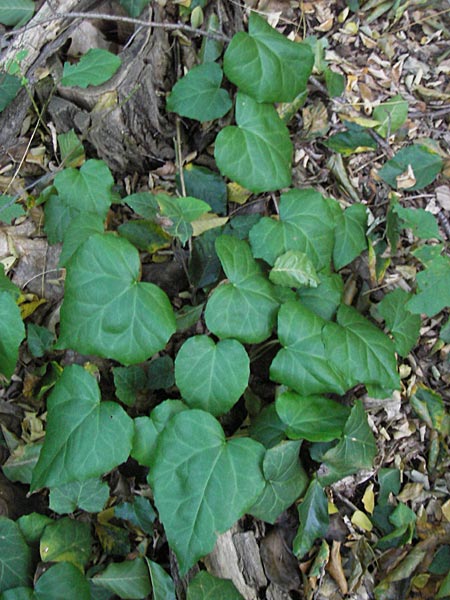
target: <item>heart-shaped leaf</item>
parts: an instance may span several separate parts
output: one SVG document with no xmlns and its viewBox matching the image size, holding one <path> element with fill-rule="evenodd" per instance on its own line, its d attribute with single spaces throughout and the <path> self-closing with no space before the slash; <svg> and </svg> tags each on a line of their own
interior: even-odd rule
<svg viewBox="0 0 450 600">
<path fill-rule="evenodd" d="M 59 514 L 73 513 L 78 508 L 88 512 L 100 512 L 104 507 L 109 497 L 109 487 L 107 483 L 102 481 L 98 478 L 93 478 L 85 481 L 76 481 L 52 488 L 49 497 L 49 505 L 51 510 Z"/>
<path fill-rule="evenodd" d="M 170 545 L 177 555 L 181 574 L 185 574 L 196 561 L 213 549 L 218 533 L 224 532 L 251 507 L 265 486 L 261 468 L 265 451 L 263 446 L 253 440 L 241 438 L 227 442 L 223 431 L 218 421 L 208 413 L 195 409 L 182 412 L 172 418 L 159 436 L 156 450 L 153 454 L 149 478 L 154 492 L 155 502 Z"/>
<path fill-rule="evenodd" d="M 131 450 L 133 433 L 133 421 L 116 402 L 101 402 L 99 389 L 94 377 L 77 364 L 66 368 L 54 388 L 47 402 L 48 417 L 45 441 L 38 462 L 34 468 L 31 489 L 35 490 L 45 486 L 52 487 L 75 481 L 85 481 L 93 477 L 102 475 L 127 459 Z"/>
<path fill-rule="evenodd" d="M 142 362 L 163 348 L 175 330 L 175 317 L 169 301 L 165 293 L 155 285 L 138 281 L 140 266 L 138 251 L 128 241 L 109 234 L 94 234 L 76 252 L 69 263 L 65 285 L 65 297 L 61 310 L 61 331 L 58 343 L 59 348 L 69 347 L 83 354 L 92 354 L 115 359 L 125 364 Z"/>
<path fill-rule="evenodd" d="M 172 197 L 166 194 L 157 194 L 156 199 L 159 205 L 162 219 L 161 223 L 164 229 L 172 235 L 179 238 L 182 244 L 185 244 L 192 235 L 193 231 L 191 222 L 210 210 L 210 206 L 205 202 L 196 198 L 190 197 L 179 197 L 181 198 Z"/>
<path fill-rule="evenodd" d="M 393 188 L 397 190 L 397 179 L 411 167 L 414 176 L 409 187 L 405 188 L 411 191 L 421 189 L 432 183 L 442 168 L 443 164 L 442 158 L 437 154 L 424 145 L 418 144 L 413 145 L 403 148 L 391 159 L 385 163 L 378 173 L 381 178 Z"/>
<path fill-rule="evenodd" d="M 239 32 L 233 36 L 224 57 L 224 71 L 227 77 L 231 81 L 243 92 L 254 98 L 258 102 L 272 103 L 277 102 L 290 102 L 305 89 L 314 64 L 313 52 L 308 44 L 292 42 L 273 28 L 261 17 L 252 11 L 249 18 L 249 33 Z"/>
<path fill-rule="evenodd" d="M 322 331 L 327 322 L 295 300 L 281 306 L 278 319 L 278 337 L 283 347 L 277 354 L 270 367 L 270 376 L 273 380 L 291 387 L 303 396 L 333 392 L 342 395 L 350 386 L 346 386 L 345 380 L 337 366 L 331 362 L 322 338 Z"/>
<path fill-rule="evenodd" d="M 316 287 L 306 288 L 304 287 L 297 290 L 297 294 L 303 305 L 323 318 L 329 320 L 333 318 L 338 308 L 342 301 L 344 286 L 342 278 L 339 274 L 334 273 L 330 275 L 320 275 L 320 284 Z"/>
<path fill-rule="evenodd" d="M 40 556 L 42 561 L 49 562 L 67 562 L 79 567 L 81 571 L 89 560 L 91 553 L 92 540 L 89 524 L 68 517 L 64 517 L 46 526 L 40 540 Z"/>
<path fill-rule="evenodd" d="M 189 406 L 207 411 L 216 416 L 228 412 L 239 399 L 247 387 L 250 373 L 249 359 L 244 347 L 238 341 L 230 339 L 219 341 L 216 345 L 212 339 L 204 335 L 191 337 L 183 344 L 178 353 L 175 363 L 175 379 L 182 396 Z"/>
<path fill-rule="evenodd" d="M 66 86 L 78 86 L 86 89 L 89 85 L 96 86 L 108 81 L 120 67 L 121 61 L 120 57 L 104 49 L 96 48 L 91 48 L 87 53 L 82 56 L 79 62 L 75 64 L 64 63 L 63 76 L 61 80 L 61 85 Z"/>
<path fill-rule="evenodd" d="M 216 241 L 216 250 L 225 272 L 230 282 L 220 285 L 214 292 L 208 301 L 205 313 L 205 320 L 208 328 L 217 336 L 223 338 L 234 338 L 242 342 L 251 343 L 260 343 L 269 337 L 276 320 L 276 315 L 279 304 L 277 300 L 274 288 L 263 275 L 259 266 L 254 259 L 247 243 L 230 236 L 220 236 Z"/>
<path fill-rule="evenodd" d="M 420 333 L 421 321 L 420 315 L 412 314 L 406 307 L 406 303 L 412 298 L 412 294 L 410 294 L 404 290 L 398 288 L 387 294 L 376 307 L 376 311 L 385 321 L 388 328 L 394 337 L 395 349 L 402 357 L 406 357 L 417 342 Z"/>
<path fill-rule="evenodd" d="M 315 539 L 324 536 L 328 528 L 329 522 L 327 497 L 320 483 L 314 478 L 310 484 L 304 499 L 298 508 L 300 524 L 297 534 L 293 542 L 293 549 L 295 556 L 300 559 L 310 550 Z"/>
<path fill-rule="evenodd" d="M 64 241 L 59 260 L 59 266 L 64 267 L 78 248 L 85 241 L 92 235 L 104 232 L 104 219 L 95 213 L 82 213 L 70 220 L 70 222 L 64 234 Z"/>
<path fill-rule="evenodd" d="M 320 280 L 311 261 L 305 253 L 298 251 L 290 250 L 277 258 L 273 267 L 269 275 L 270 280 L 275 284 L 286 287 L 317 287 Z"/>
<path fill-rule="evenodd" d="M 338 270 L 350 263 L 367 247 L 366 231 L 367 217 L 366 207 L 361 204 L 353 204 L 343 211 L 336 214 L 335 243 L 333 254 L 334 267 Z"/>
<path fill-rule="evenodd" d="M 446 307 L 450 305 L 450 261 L 447 255 L 434 257 L 426 266 L 424 270 L 418 273 L 416 278 L 418 289 L 416 293 L 407 303 L 406 308 L 411 312 L 417 314 L 424 313 L 430 317 L 435 315 Z"/>
<path fill-rule="evenodd" d="M 287 436 L 292 439 L 303 439 L 314 442 L 326 442 L 340 437 L 350 412 L 348 408 L 340 403 L 322 396 L 301 396 L 291 391 L 287 391 L 278 396 L 276 400 L 276 408 L 278 416 L 285 423 Z"/>
<path fill-rule="evenodd" d="M 122 598 L 130 600 L 140 600 L 148 596 L 151 592 L 150 577 L 147 565 L 143 558 L 139 557 L 133 560 L 129 560 L 119 563 L 110 563 L 106 569 L 92 579 L 95 586 L 103 587 Z"/>
<path fill-rule="evenodd" d="M 223 116 L 232 108 L 232 102 L 226 90 L 220 87 L 223 76 L 222 70 L 218 64 L 213 62 L 208 62 L 201 65 L 194 67 L 181 79 L 175 85 L 167 100 L 167 110 L 189 118 L 203 122 L 213 120 Z"/>
<path fill-rule="evenodd" d="M 67 598 L 74 597 L 78 600 L 91 600 L 91 595 L 88 581 L 78 567 L 66 562 L 61 562 L 52 566 L 44 572 L 35 584 L 33 600 L 59 600 L 62 598 Z"/>
<path fill-rule="evenodd" d="M 267 104 L 259 104 L 249 96 L 239 92 L 236 98 L 236 111 L 235 115 L 237 126 L 228 126 L 221 130 L 215 141 L 215 157 L 217 165 L 221 173 L 246 188 L 254 192 L 259 192 L 275 190 L 289 186 L 292 178 L 291 171 L 291 164 L 293 148 L 288 129 L 279 117 L 274 107 Z"/>
<path fill-rule="evenodd" d="M 13 375 L 19 355 L 19 347 L 25 336 L 25 328 L 21 316 L 20 310 L 12 294 L 8 291 L 0 292 L 0 321 L 1 325 L 0 346 L 0 372 L 8 379 Z"/>
<path fill-rule="evenodd" d="M 276 258 L 290 250 L 303 252 L 308 256 L 317 270 L 330 268 L 334 242 L 334 212 L 332 208 L 332 201 L 323 197 L 320 193 L 312 189 L 292 190 L 282 195 L 279 207 L 280 220 L 264 217 L 251 229 L 249 238 L 255 257 L 264 259 L 269 265 L 274 265 Z"/>
</svg>

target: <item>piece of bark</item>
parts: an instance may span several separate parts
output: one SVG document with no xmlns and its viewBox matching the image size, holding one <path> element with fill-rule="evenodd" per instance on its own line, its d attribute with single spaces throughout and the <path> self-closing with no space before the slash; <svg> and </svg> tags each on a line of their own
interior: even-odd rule
<svg viewBox="0 0 450 600">
<path fill-rule="evenodd" d="M 262 539 L 260 546 L 261 558 L 263 563 L 265 572 L 269 580 L 287 591 L 299 589 L 300 584 L 300 574 L 297 560 L 293 554 L 289 546 L 290 541 L 286 539 L 287 531 L 282 527 L 276 526 Z"/>
</svg>

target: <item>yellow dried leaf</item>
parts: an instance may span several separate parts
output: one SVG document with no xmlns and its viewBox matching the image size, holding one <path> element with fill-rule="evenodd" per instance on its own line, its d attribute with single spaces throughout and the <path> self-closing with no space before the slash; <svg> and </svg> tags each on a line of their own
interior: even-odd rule
<svg viewBox="0 0 450 600">
<path fill-rule="evenodd" d="M 328 502 L 328 513 L 329 515 L 336 514 L 340 511 L 338 509 L 336 506 L 333 502 Z"/>
<path fill-rule="evenodd" d="M 240 205 L 244 204 L 253 193 L 245 188 L 234 182 L 227 183 L 227 197 L 229 202 L 236 203 Z"/>
<path fill-rule="evenodd" d="M 19 297 L 18 304 L 20 308 L 22 319 L 25 319 L 34 313 L 37 308 L 43 304 L 47 302 L 47 300 L 43 298 L 39 298 L 36 294 L 27 293 L 29 294 L 21 294 Z"/>
<path fill-rule="evenodd" d="M 368 513 L 373 514 L 375 502 L 375 499 L 373 490 L 374 486 L 373 484 L 369 484 L 366 489 L 363 496 L 362 501 L 365 509 Z"/>
<path fill-rule="evenodd" d="M 450 522 L 450 500 L 448 500 L 442 505 L 441 509 L 444 516 L 446 520 Z"/>
<path fill-rule="evenodd" d="M 191 225 L 193 229 L 193 236 L 195 237 L 200 235 L 206 231 L 225 225 L 230 217 L 220 217 L 212 213 L 208 213 L 191 222 Z"/>
<path fill-rule="evenodd" d="M 351 519 L 352 524 L 356 526 L 365 531 L 372 531 L 373 526 L 370 520 L 364 512 L 358 510 L 354 512 L 354 513 Z"/>
</svg>

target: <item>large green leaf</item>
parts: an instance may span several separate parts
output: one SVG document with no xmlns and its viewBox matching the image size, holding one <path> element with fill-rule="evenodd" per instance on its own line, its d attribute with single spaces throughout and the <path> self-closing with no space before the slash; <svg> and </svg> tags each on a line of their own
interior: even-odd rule
<svg viewBox="0 0 450 600">
<path fill-rule="evenodd" d="M 90 559 L 92 542 L 89 524 L 76 520 L 65 517 L 46 526 L 40 540 L 40 558 L 45 562 L 68 562 L 82 569 Z"/>
<path fill-rule="evenodd" d="M 261 17 L 252 11 L 249 18 L 249 33 L 239 32 L 233 36 L 224 57 L 224 71 L 227 77 L 231 81 L 243 92 L 251 96 L 258 102 L 290 102 L 305 89 L 314 64 L 314 57 L 309 45 L 301 43 L 292 42 L 273 28 Z"/>
<path fill-rule="evenodd" d="M 12 588 L 0 594 L 0 600 L 31 600 L 35 599 L 33 589 L 31 588 L 20 586 L 21 587 Z"/>
<path fill-rule="evenodd" d="M 358 400 L 353 407 L 349 417 L 345 425 L 342 437 L 338 444 L 326 452 L 322 458 L 323 463 L 320 469 L 320 480 L 323 485 L 327 485 L 336 481 L 348 475 L 355 473 L 360 469 L 370 469 L 377 450 L 376 443 L 372 432 L 368 424 L 366 414 L 362 402 Z"/>
<path fill-rule="evenodd" d="M 350 412 L 348 408 L 336 401 L 320 396 L 302 396 L 288 390 L 279 395 L 276 400 L 276 408 L 278 416 L 285 423 L 287 436 L 292 439 L 304 439 L 314 442 L 326 442 L 340 437 Z"/>
<path fill-rule="evenodd" d="M 220 87 L 223 76 L 222 70 L 218 64 L 213 62 L 208 62 L 192 68 L 185 76 L 176 83 L 167 99 L 167 110 L 189 118 L 203 122 L 213 120 L 223 116 L 232 108 L 232 103 L 227 91 Z"/>
<path fill-rule="evenodd" d="M 289 250 L 301 251 L 307 255 L 317 270 L 330 268 L 334 242 L 334 213 L 331 208 L 331 202 L 313 189 L 306 189 L 302 190 L 292 190 L 282 195 L 279 208 L 280 220 L 264 217 L 250 230 L 250 240 L 254 256 L 263 259 L 271 265 L 275 263 L 276 258 Z"/>
<path fill-rule="evenodd" d="M 281 513 L 300 497 L 307 487 L 308 478 L 299 460 L 299 453 L 301 442 L 285 441 L 266 451 L 263 463 L 263 472 L 266 483 L 263 492 L 254 505 L 249 509 L 249 513 L 262 520 L 273 524 Z"/>
<path fill-rule="evenodd" d="M 149 479 L 154 492 L 155 502 L 170 545 L 176 553 L 182 575 L 199 559 L 213 549 L 217 534 L 225 531 L 250 508 L 265 486 L 261 469 L 265 448 L 254 440 L 239 438 L 227 442 L 223 431 L 218 421 L 208 413 L 195 409 L 182 412 L 172 418 L 159 436 L 156 450 L 152 456 Z"/>
<path fill-rule="evenodd" d="M 0 195 L 0 222 L 6 223 L 10 225 L 15 218 L 25 215 L 26 213 L 22 205 L 17 202 L 17 198 L 13 196 L 5 195 Z"/>
<path fill-rule="evenodd" d="M 333 392 L 339 394 L 343 394 L 347 388 L 345 380 L 336 364 L 327 353 L 322 337 L 322 331 L 327 322 L 297 301 L 291 301 L 281 306 L 278 319 L 278 337 L 283 347 L 277 354 L 270 367 L 270 376 L 272 380 L 282 383 L 292 388 L 303 396 Z"/>
<path fill-rule="evenodd" d="M 59 514 L 72 513 L 78 508 L 88 512 L 100 512 L 104 507 L 109 497 L 109 485 L 97 478 L 93 478 L 85 481 L 76 481 L 50 489 L 49 502 L 50 509 Z"/>
<path fill-rule="evenodd" d="M 246 188 L 254 192 L 259 192 L 275 190 L 289 186 L 292 180 L 291 165 L 293 148 L 288 129 L 279 117 L 274 107 L 267 104 L 259 104 L 249 96 L 239 92 L 236 98 L 236 111 L 235 115 L 237 126 L 229 126 L 222 129 L 215 140 L 215 157 L 217 165 L 221 173 Z"/>
<path fill-rule="evenodd" d="M 362 204 L 353 204 L 347 208 L 341 213 L 336 214 L 337 219 L 335 233 L 335 244 L 333 252 L 333 260 L 335 268 L 338 270 L 350 263 L 367 247 L 366 231 L 367 219 L 366 207 Z"/>
<path fill-rule="evenodd" d="M 318 315 L 325 319 L 329 320 L 333 318 L 338 308 L 342 301 L 344 286 L 342 278 L 339 274 L 334 273 L 330 275 L 320 274 L 320 282 L 318 286 L 314 288 L 300 288 L 297 292 L 302 304 Z"/>
<path fill-rule="evenodd" d="M 140 262 L 138 252 L 128 241 L 109 234 L 94 234 L 76 252 L 69 263 L 65 285 L 65 296 L 61 312 L 61 329 L 58 348 L 70 347 L 83 354 L 93 354 L 117 360 L 125 364 L 138 363 L 145 360 L 163 348 L 175 330 L 175 317 L 169 301 L 165 293 L 155 285 L 138 281 L 140 273 Z"/>
<path fill-rule="evenodd" d="M 90 236 L 104 231 L 104 220 L 100 215 L 93 213 L 87 213 L 83 212 L 72 219 L 71 219 L 67 228 L 64 232 L 63 237 L 64 241 L 62 250 L 60 256 L 58 266 L 64 267 L 76 251 Z"/>
<path fill-rule="evenodd" d="M 359 383 L 363 383 L 376 394 L 381 394 L 384 398 L 394 390 L 399 389 L 400 384 L 394 347 L 392 341 L 379 329 L 364 317 L 356 309 L 342 304 L 337 313 L 337 323 L 328 323 L 323 330 L 323 339 L 325 344 L 327 356 L 337 365 L 344 376 L 347 389 Z"/>
<path fill-rule="evenodd" d="M 1 541 L 0 562 L 0 592 L 16 587 L 30 585 L 32 578 L 32 556 L 31 551 L 24 538 L 17 523 L 3 516 L 0 516 L 0 537 Z"/>
<path fill-rule="evenodd" d="M 176 600 L 174 581 L 158 563 L 151 561 L 146 557 L 145 558 L 149 571 L 151 582 L 153 600 Z"/>
<path fill-rule="evenodd" d="M 254 259 L 247 243 L 230 236 L 220 236 L 216 241 L 216 250 L 225 272 L 230 282 L 218 286 L 208 301 L 205 313 L 205 320 L 208 328 L 217 336 L 223 338 L 231 337 L 246 343 L 260 343 L 270 336 L 275 323 L 277 310 L 279 306 L 273 285 L 262 275 L 261 269 Z"/>
<path fill-rule="evenodd" d="M 402 357 L 406 357 L 416 343 L 420 334 L 421 320 L 420 315 L 413 314 L 406 308 L 406 304 L 413 296 L 400 288 L 398 288 L 387 294 L 380 303 L 376 306 L 376 310 L 385 321 L 386 325 L 391 332 L 394 338 L 395 349 Z"/>
<path fill-rule="evenodd" d="M 69 563 L 62 562 L 52 566 L 41 575 L 36 584 L 34 590 L 34 600 L 57 600 L 75 598 L 78 600 L 91 600 L 91 596 L 88 582 L 80 570 L 80 569 Z"/>
<path fill-rule="evenodd" d="M 391 159 L 385 163 L 378 173 L 381 178 L 392 187 L 397 189 L 397 178 L 407 171 L 408 167 L 412 167 L 416 183 L 405 189 L 412 190 L 416 190 L 421 189 L 432 183 L 442 168 L 443 162 L 442 158 L 436 153 L 430 150 L 426 145 L 414 144 L 413 145 L 403 148 Z"/>
<path fill-rule="evenodd" d="M 408 228 L 412 230 L 413 234 L 422 239 L 441 239 L 441 238 L 437 221 L 435 217 L 432 213 L 420 208 L 404 208 L 397 202 L 392 208 L 392 212 L 399 217 L 399 225 L 404 228 Z"/>
<path fill-rule="evenodd" d="M 7 26 L 17 26 L 26 23 L 33 15 L 35 7 L 33 0 L 2 0 L 0 7 L 0 23 Z"/>
<path fill-rule="evenodd" d="M 54 388 L 47 402 L 48 417 L 46 435 L 43 448 L 33 474 L 31 489 L 35 490 L 44 486 L 52 487 L 75 481 L 85 481 L 93 477 L 102 475 L 127 459 L 131 450 L 133 431 L 133 422 L 119 405 L 113 402 L 101 402 L 99 387 L 94 377 L 77 364 L 66 368 Z"/>
<path fill-rule="evenodd" d="M 419 314 L 423 313 L 431 317 L 450 305 L 450 259 L 446 256 L 437 256 L 427 264 L 427 268 L 417 274 L 416 279 L 418 290 L 414 296 L 408 301 L 406 307 L 410 312 Z"/>
<path fill-rule="evenodd" d="M 66 86 L 78 86 L 86 89 L 89 85 L 96 86 L 101 84 L 109 80 L 114 75 L 121 65 L 121 58 L 104 49 L 96 48 L 91 48 L 87 53 L 82 56 L 77 64 L 64 63 L 63 76 L 61 80 L 61 85 Z"/>
<path fill-rule="evenodd" d="M 104 571 L 94 577 L 92 581 L 96 586 L 100 586 L 107 589 L 121 598 L 129 600 L 141 600 L 149 595 L 151 591 L 150 578 L 148 568 L 144 559 L 140 557 L 133 560 L 129 560 L 119 563 L 112 563 L 108 565 Z"/>
<path fill-rule="evenodd" d="M 237 590 L 231 580 L 221 579 L 211 574 L 207 571 L 201 571 L 190 581 L 187 593 L 187 600 L 216 600 L 220 598 L 220 600 L 242 600 L 243 598 Z"/>
<path fill-rule="evenodd" d="M 323 537 L 328 529 L 329 522 L 327 497 L 322 487 L 317 479 L 313 479 L 310 484 L 304 499 L 298 508 L 300 523 L 296 536 L 293 542 L 293 550 L 295 555 L 300 559 L 310 550 L 315 539 Z"/>
<path fill-rule="evenodd" d="M 0 334 L 0 371 L 6 378 L 10 379 L 14 372 L 19 354 L 19 347 L 22 341 L 25 337 L 25 328 L 21 316 L 20 310 L 12 294 L 7 291 L 0 292 L 0 321 L 1 325 Z"/>
<path fill-rule="evenodd" d="M 34 545 L 38 544 L 44 530 L 47 525 L 54 523 L 54 522 L 49 516 L 34 512 L 20 517 L 17 522 L 26 541 L 30 545 Z"/>
<path fill-rule="evenodd" d="M 227 188 L 224 180 L 219 174 L 204 167 L 190 163 L 184 167 L 184 181 L 187 195 L 194 197 L 207 202 L 215 213 L 222 215 L 226 213 L 227 201 Z"/>
<path fill-rule="evenodd" d="M 275 404 L 272 403 L 264 408 L 250 423 L 249 432 L 250 437 L 258 441 L 267 448 L 272 448 L 286 438 L 285 432 L 286 426 L 277 415 Z"/>
<path fill-rule="evenodd" d="M 210 206 L 205 202 L 196 198 L 190 197 L 183 197 L 177 198 L 162 193 L 156 195 L 156 199 L 160 208 L 163 228 L 170 234 L 180 239 L 181 243 L 185 244 L 192 235 L 193 231 L 192 227 L 190 223 L 202 215 L 210 210 Z"/>
<path fill-rule="evenodd" d="M 249 359 L 244 347 L 237 340 L 229 339 L 219 341 L 216 345 L 210 337 L 204 336 L 194 336 L 186 340 L 180 349 L 175 362 L 175 380 L 183 398 L 189 406 L 207 411 L 216 416 L 228 412 L 239 399 L 247 387 L 250 373 Z"/>
</svg>

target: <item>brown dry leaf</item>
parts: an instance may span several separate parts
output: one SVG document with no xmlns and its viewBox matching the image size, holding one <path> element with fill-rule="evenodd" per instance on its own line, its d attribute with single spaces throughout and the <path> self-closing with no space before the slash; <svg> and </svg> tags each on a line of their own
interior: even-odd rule
<svg viewBox="0 0 450 600">
<path fill-rule="evenodd" d="M 347 582 L 342 565 L 342 560 L 340 551 L 341 543 L 335 540 L 333 540 L 330 556 L 330 559 L 327 565 L 327 569 L 330 574 L 339 586 L 340 590 L 344 595 L 348 593 L 348 586 Z"/>
<path fill-rule="evenodd" d="M 396 177 L 397 187 L 399 189 L 408 189 L 416 184 L 416 178 L 412 166 L 409 164 L 406 171 L 402 173 Z"/>
</svg>

